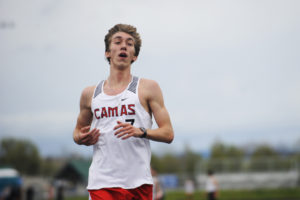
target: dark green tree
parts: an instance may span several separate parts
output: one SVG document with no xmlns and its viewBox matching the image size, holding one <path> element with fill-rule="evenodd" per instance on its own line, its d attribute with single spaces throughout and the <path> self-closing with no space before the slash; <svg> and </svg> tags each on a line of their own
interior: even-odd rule
<svg viewBox="0 0 300 200">
<path fill-rule="evenodd" d="M 161 165 L 162 169 L 161 173 L 177 173 L 181 171 L 182 165 L 183 164 L 181 160 L 177 157 L 174 155 L 170 153 L 168 153 L 164 155 L 160 158 L 161 160 Z"/>
<path fill-rule="evenodd" d="M 152 153 L 151 162 L 151 166 L 157 173 L 161 173 L 163 170 L 163 168 L 161 160 L 155 153 Z"/>
<path fill-rule="evenodd" d="M 276 159 L 278 162 L 279 155 L 272 147 L 266 144 L 262 144 L 264 145 L 259 145 L 254 151 L 251 156 L 250 163 L 250 169 L 253 171 L 263 171 L 275 169 Z"/>
<path fill-rule="evenodd" d="M 202 156 L 201 155 L 194 152 L 188 147 L 190 146 L 186 146 L 184 153 L 181 160 L 183 168 L 183 170 L 187 176 L 188 175 L 191 178 L 195 177 L 195 175 L 197 172 L 197 164 L 202 160 Z"/>
<path fill-rule="evenodd" d="M 211 150 L 211 154 L 210 159 L 209 159 L 207 168 L 212 169 L 217 172 L 225 172 L 223 171 L 230 172 L 237 171 L 241 170 L 243 161 L 245 154 L 245 153 L 242 149 L 232 145 L 228 145 L 224 144 L 220 141 L 217 141 L 212 145 Z"/>
<path fill-rule="evenodd" d="M 39 154 L 39 152 L 37 148 L 34 144 L 27 140 L 19 140 L 12 138 L 5 138 L 1 140 L 0 145 L 0 161 L 1 165 L 9 166 L 14 168 L 18 170 L 20 173 L 30 175 L 36 175 L 40 173 L 41 167 L 41 158 Z"/>
<path fill-rule="evenodd" d="M 44 176 L 49 177 L 53 177 L 57 171 L 58 171 L 60 167 L 63 167 L 57 162 L 58 161 L 50 157 L 46 158 L 44 158 L 41 163 L 41 171 L 40 173 Z"/>
</svg>

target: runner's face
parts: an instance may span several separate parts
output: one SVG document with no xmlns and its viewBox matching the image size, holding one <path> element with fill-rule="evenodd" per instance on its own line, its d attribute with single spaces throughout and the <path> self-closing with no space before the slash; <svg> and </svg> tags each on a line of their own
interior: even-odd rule
<svg viewBox="0 0 300 200">
<path fill-rule="evenodd" d="M 131 64 L 131 62 L 136 60 L 137 58 L 135 55 L 134 40 L 132 36 L 124 32 L 116 32 L 112 37 L 112 39 L 110 45 L 109 52 L 105 52 L 106 57 L 109 57 L 111 65 L 122 66 L 127 66 Z"/>
</svg>

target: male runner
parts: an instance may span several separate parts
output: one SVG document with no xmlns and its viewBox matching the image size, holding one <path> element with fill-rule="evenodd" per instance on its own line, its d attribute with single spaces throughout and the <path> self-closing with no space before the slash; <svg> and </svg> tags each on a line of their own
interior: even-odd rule
<svg viewBox="0 0 300 200">
<path fill-rule="evenodd" d="M 98 85 L 85 88 L 82 93 L 80 101 L 80 111 L 75 129 L 73 133 L 73 139 L 78 144 L 88 145 L 93 145 L 93 160 L 89 170 L 88 190 L 92 200 L 103 200 L 120 199 L 131 200 L 135 199 L 144 200 L 152 200 L 152 185 L 153 183 L 150 166 L 151 152 L 149 140 L 171 143 L 174 136 L 173 130 L 168 112 L 165 106 L 161 90 L 158 84 L 154 81 L 141 78 L 131 75 L 131 65 L 138 57 L 141 45 L 141 40 L 136 28 L 130 25 L 118 24 L 111 28 L 105 38 L 105 55 L 110 65 L 110 73 L 107 80 L 101 81 Z M 152 123 L 152 114 L 159 128 L 151 129 Z"/>
</svg>

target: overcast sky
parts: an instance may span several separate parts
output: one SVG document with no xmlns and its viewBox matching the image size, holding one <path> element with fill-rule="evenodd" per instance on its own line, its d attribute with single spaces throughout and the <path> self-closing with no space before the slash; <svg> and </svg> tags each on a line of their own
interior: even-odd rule
<svg viewBox="0 0 300 200">
<path fill-rule="evenodd" d="M 33 140 L 43 155 L 56 155 L 75 152 L 89 156 L 92 148 L 73 144 L 72 133 L 79 110 L 79 98 L 82 90 L 87 86 L 96 84 L 101 80 L 107 78 L 110 69 L 104 57 L 104 38 L 109 28 L 118 23 L 125 23 L 135 25 L 142 38 L 142 48 L 138 59 L 132 66 L 132 73 L 137 76 L 156 80 L 161 86 L 175 131 L 175 141 L 170 145 L 152 142 L 153 152 L 173 151 L 178 152 L 186 145 L 197 151 L 208 149 L 215 140 L 220 140 L 228 144 L 243 145 L 262 143 L 293 147 L 300 138 L 300 0 L 197 0 L 167 1 L 119 0 L 110 1 L 94 0 L 0 0 L 0 90 L 1 94 L 0 115 L 0 138 L 11 136 Z"/>
</svg>

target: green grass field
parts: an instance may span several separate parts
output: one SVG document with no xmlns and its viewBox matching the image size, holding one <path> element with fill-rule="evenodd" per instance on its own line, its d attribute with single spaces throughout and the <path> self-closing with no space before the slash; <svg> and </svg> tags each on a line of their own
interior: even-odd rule
<svg viewBox="0 0 300 200">
<path fill-rule="evenodd" d="M 218 200 L 300 200 L 300 188 L 296 188 L 292 189 L 271 189 L 249 190 L 232 190 L 220 191 Z M 167 192 L 165 200 L 186 200 L 185 195 L 183 191 L 171 191 Z M 199 191 L 197 191 L 194 195 L 193 200 L 205 200 L 205 196 L 203 192 Z M 86 200 L 88 199 L 85 195 L 85 197 L 69 198 L 64 199 L 66 200 Z"/>
</svg>

